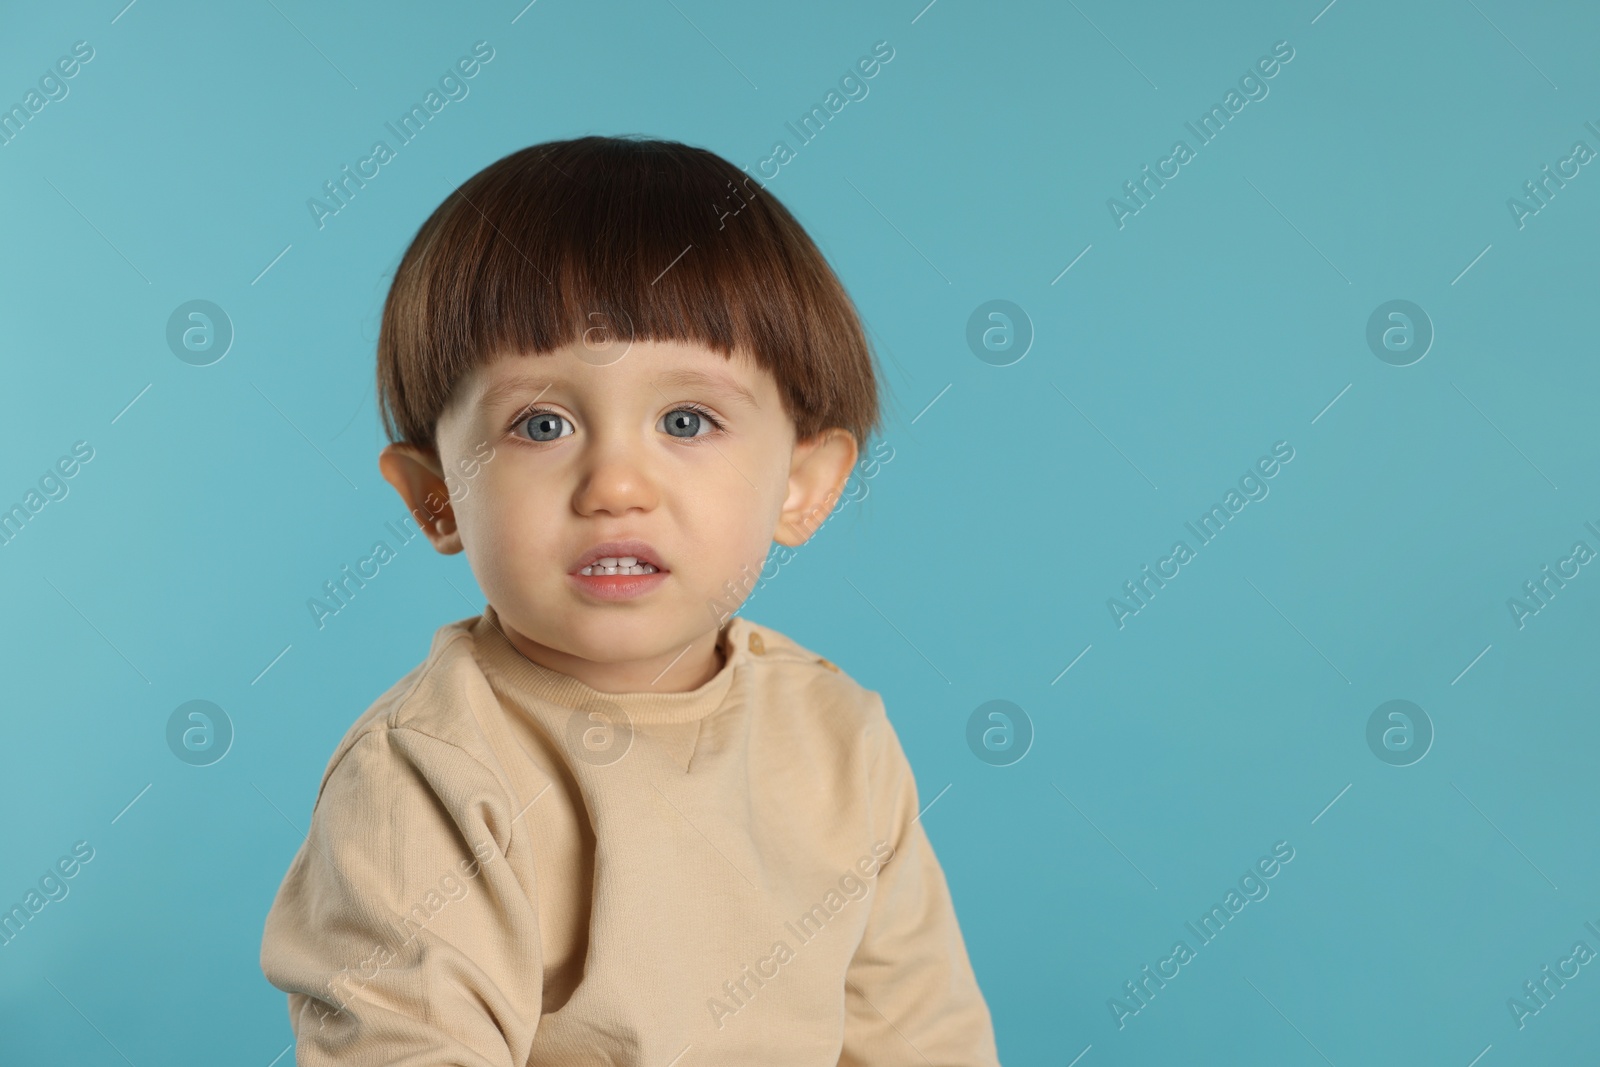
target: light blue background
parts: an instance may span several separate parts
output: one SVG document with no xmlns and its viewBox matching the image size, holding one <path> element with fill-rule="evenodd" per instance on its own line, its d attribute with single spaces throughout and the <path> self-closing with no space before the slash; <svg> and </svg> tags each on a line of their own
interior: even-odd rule
<svg viewBox="0 0 1600 1067">
<path fill-rule="evenodd" d="M 751 169 L 877 40 L 895 57 L 769 185 L 811 231 L 859 305 L 882 362 L 891 462 L 744 609 L 881 691 L 912 762 L 1006 1064 L 1516 1064 L 1575 1062 L 1600 1040 L 1600 964 L 1590 964 L 1520 1030 L 1506 1002 L 1600 923 L 1596 703 L 1600 578 L 1589 565 L 1519 630 L 1506 602 L 1600 523 L 1594 343 L 1600 179 L 1589 165 L 1519 230 L 1505 202 L 1600 122 L 1600 14 L 1579 2 L 1037 3 L 600 3 L 352 4 L 113 1 L 9 8 L 0 37 L 0 104 L 15 101 L 78 39 L 96 56 L 0 153 L 0 310 L 6 326 L 0 505 L 10 507 L 79 439 L 96 455 L 0 554 L 5 661 L 0 903 L 9 906 L 80 839 L 96 856 L 0 955 L 0 1059 L 72 1065 L 270 1063 L 291 1039 L 284 999 L 258 972 L 261 923 L 302 834 L 326 759 L 352 720 L 426 653 L 434 629 L 483 607 L 465 561 L 414 543 L 320 633 L 304 603 L 405 511 L 375 468 L 381 437 L 370 390 L 378 317 L 391 273 L 415 229 L 456 183 L 519 146 L 589 133 L 641 133 L 701 144 Z M 320 231 L 305 204 L 479 39 L 497 54 L 456 101 Z M 1280 439 L 1295 459 L 1123 629 L 1105 606 Z M 1107 1005 L 1280 839 L 1296 858 L 1122 1030 Z M 1105 205 L 1281 39 L 1296 56 L 1121 230 Z M 197 297 L 221 304 L 238 332 L 227 358 L 201 369 L 175 359 L 163 336 L 172 309 Z M 167 750 L 166 719 L 188 699 L 215 700 L 238 731 L 226 759 L 197 769 Z M 1395 697 L 1423 706 L 1438 735 L 1420 763 L 1390 767 L 1366 746 L 1368 715 Z M 1424 360 L 1396 368 L 1366 347 L 1367 316 L 1397 297 L 1422 305 L 1438 334 Z M 990 767 L 966 747 L 967 716 L 993 698 L 1023 707 L 1036 735 L 1020 763 Z M 967 316 L 992 298 L 1019 303 L 1037 336 L 1020 362 L 996 368 L 967 348 Z"/>
</svg>

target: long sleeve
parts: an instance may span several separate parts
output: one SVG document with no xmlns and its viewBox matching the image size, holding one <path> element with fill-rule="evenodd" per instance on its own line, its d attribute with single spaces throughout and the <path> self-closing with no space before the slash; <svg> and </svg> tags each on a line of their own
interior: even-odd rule
<svg viewBox="0 0 1600 1067">
<path fill-rule="evenodd" d="M 520 1067 L 527 1063 L 540 1013 L 543 969 L 537 902 L 530 869 L 507 858 L 517 814 L 494 773 L 460 748 L 413 729 L 389 727 L 363 733 L 326 773 L 306 839 L 281 885 L 265 924 L 260 963 L 269 982 L 285 991 L 296 1040 L 295 1062 L 302 1067 L 442 1067 Z"/>
<path fill-rule="evenodd" d="M 893 726 L 880 709 L 873 768 L 874 823 L 894 852 L 878 871 L 866 930 L 848 968 L 846 979 L 846 1030 L 839 1067 L 999 1067 L 990 1013 L 972 969 L 944 875 L 920 820 L 916 782 Z"/>
</svg>

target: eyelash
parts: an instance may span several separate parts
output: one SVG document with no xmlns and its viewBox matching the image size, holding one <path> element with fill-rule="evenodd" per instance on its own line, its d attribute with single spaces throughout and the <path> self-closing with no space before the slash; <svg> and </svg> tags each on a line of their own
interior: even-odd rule
<svg viewBox="0 0 1600 1067">
<path fill-rule="evenodd" d="M 684 402 L 673 407 L 672 411 L 686 410 L 692 411 L 711 424 L 714 431 L 710 434 L 697 435 L 693 438 L 682 438 L 678 440 L 691 441 L 725 432 L 725 428 L 719 419 L 706 408 L 694 402 Z M 546 414 L 566 418 L 558 413 L 532 404 L 514 416 L 507 428 L 507 433 L 513 433 L 528 420 L 537 415 Z M 525 443 L 535 445 L 555 443 L 547 441 L 534 441 L 516 433 L 516 436 Z"/>
</svg>

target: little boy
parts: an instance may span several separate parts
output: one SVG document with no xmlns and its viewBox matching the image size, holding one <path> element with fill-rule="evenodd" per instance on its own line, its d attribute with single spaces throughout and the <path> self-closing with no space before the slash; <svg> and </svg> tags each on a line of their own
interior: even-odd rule
<svg viewBox="0 0 1600 1067">
<path fill-rule="evenodd" d="M 260 965 L 287 997 L 301 1067 L 328 1065 L 754 1065 L 997 1066 L 991 1014 L 976 982 L 940 865 L 919 820 L 918 789 L 880 696 L 783 634 L 734 614 L 773 543 L 800 546 L 830 513 L 879 417 L 872 358 L 851 302 L 815 245 L 783 205 L 714 153 L 674 142 L 587 136 L 521 149 L 477 173 L 427 219 L 403 256 L 385 304 L 378 347 L 378 392 L 389 441 L 379 464 L 438 552 L 464 552 L 489 606 L 437 630 L 427 657 L 357 719 L 326 766 L 310 825 L 266 919 Z"/>
</svg>

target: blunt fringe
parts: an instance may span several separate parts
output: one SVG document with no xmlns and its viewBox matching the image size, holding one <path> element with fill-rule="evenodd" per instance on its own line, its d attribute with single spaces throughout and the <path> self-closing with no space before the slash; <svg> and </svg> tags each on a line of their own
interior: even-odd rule
<svg viewBox="0 0 1600 1067">
<path fill-rule="evenodd" d="M 377 349 L 377 395 L 386 436 L 436 452 L 435 426 L 460 378 L 504 352 L 541 355 L 578 341 L 597 324 L 608 325 L 625 339 L 701 343 L 729 358 L 743 354 L 771 373 L 801 441 L 830 426 L 853 432 L 862 451 L 881 423 L 874 360 L 853 302 L 806 231 L 775 197 L 733 164 L 708 150 L 673 141 L 628 137 L 588 136 L 532 145 L 499 159 L 468 179 L 425 220 L 401 259 L 384 305 Z"/>
</svg>

